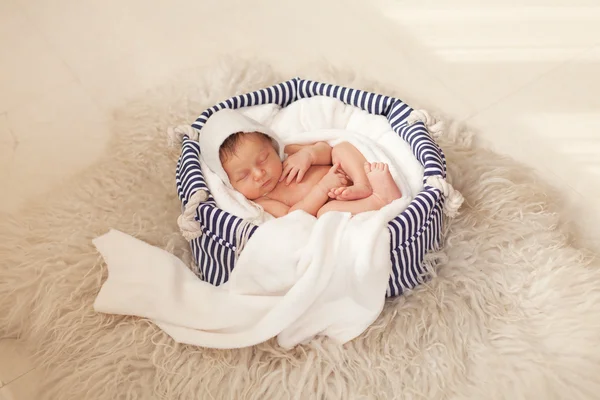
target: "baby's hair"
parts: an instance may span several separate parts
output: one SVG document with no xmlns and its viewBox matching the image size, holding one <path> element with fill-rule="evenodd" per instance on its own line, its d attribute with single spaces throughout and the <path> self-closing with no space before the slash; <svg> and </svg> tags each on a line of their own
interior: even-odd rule
<svg viewBox="0 0 600 400">
<path fill-rule="evenodd" d="M 224 141 L 220 147 L 219 152 L 219 156 L 221 163 L 224 163 L 230 156 L 235 155 L 238 146 L 241 140 L 245 137 L 253 135 L 258 135 L 262 139 L 267 141 L 271 144 L 271 138 L 267 135 L 263 133 L 259 132 L 238 132 L 231 135 Z"/>
</svg>

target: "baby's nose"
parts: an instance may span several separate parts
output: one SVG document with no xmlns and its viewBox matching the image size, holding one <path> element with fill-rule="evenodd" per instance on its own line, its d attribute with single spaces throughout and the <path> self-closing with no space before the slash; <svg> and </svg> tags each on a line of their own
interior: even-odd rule
<svg viewBox="0 0 600 400">
<path fill-rule="evenodd" d="M 262 169 L 256 169 L 254 172 L 254 176 L 255 180 L 260 180 L 265 175 L 265 171 Z"/>
</svg>

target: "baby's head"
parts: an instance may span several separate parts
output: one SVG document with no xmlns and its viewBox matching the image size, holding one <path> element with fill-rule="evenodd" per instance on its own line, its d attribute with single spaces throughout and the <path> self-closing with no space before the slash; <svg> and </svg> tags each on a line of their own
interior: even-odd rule
<svg viewBox="0 0 600 400">
<path fill-rule="evenodd" d="M 222 143 L 219 149 L 219 158 L 233 188 L 244 195 L 248 200 L 254 200 L 272 191 L 277 185 L 282 172 L 282 162 L 270 137 L 260 132 L 239 132 L 231 135 Z"/>
</svg>

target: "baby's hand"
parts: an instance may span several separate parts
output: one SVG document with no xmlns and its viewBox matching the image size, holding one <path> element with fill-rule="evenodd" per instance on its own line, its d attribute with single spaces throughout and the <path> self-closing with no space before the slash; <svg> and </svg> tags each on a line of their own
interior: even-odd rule
<svg viewBox="0 0 600 400">
<path fill-rule="evenodd" d="M 288 185 L 296 178 L 297 183 L 301 182 L 307 170 L 311 167 L 313 160 L 311 153 L 307 151 L 300 150 L 287 158 L 283 163 L 283 171 L 281 176 L 279 180 L 281 183 L 284 179 Z"/>
<path fill-rule="evenodd" d="M 328 172 L 320 181 L 318 185 L 325 193 L 329 195 L 329 192 L 333 189 L 348 186 L 349 180 L 345 173 L 340 169 L 340 164 L 334 164 Z"/>
</svg>

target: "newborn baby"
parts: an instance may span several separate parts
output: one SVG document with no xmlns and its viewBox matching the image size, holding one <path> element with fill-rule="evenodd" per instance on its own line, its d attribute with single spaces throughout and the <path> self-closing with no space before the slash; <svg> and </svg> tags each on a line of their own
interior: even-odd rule
<svg viewBox="0 0 600 400">
<path fill-rule="evenodd" d="M 274 133 L 252 120 L 232 110 L 221 110 L 208 120 L 200 136 L 202 154 L 214 147 L 215 142 L 220 142 L 218 149 L 218 165 L 214 168 L 223 171 L 230 185 L 248 199 L 254 201 L 275 217 L 280 217 L 298 209 L 318 217 L 329 211 L 342 211 L 354 214 L 379 209 L 402 196 L 385 163 L 368 163 L 362 154 L 350 143 L 344 142 L 332 147 L 324 142 L 302 145 L 287 145 L 283 151 Z M 282 162 L 283 152 L 289 156 Z"/>
<path fill-rule="evenodd" d="M 220 148 L 220 159 L 233 187 L 247 198 L 254 201 L 275 217 L 279 217 L 296 210 L 302 210 L 317 217 L 328 211 L 345 211 L 354 214 L 378 209 L 402 196 L 389 171 L 386 163 L 368 163 L 360 152 L 351 144 L 344 142 L 333 147 L 324 142 L 320 142 L 308 145 L 287 145 L 284 152 L 290 156 L 282 163 L 269 136 L 259 132 L 238 132 L 228 137 Z"/>
</svg>

